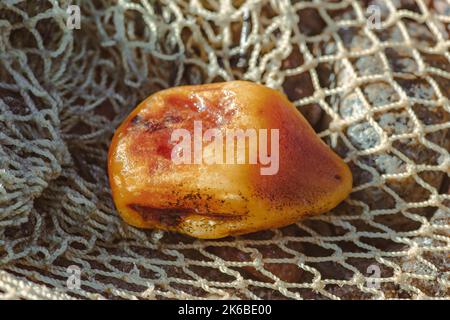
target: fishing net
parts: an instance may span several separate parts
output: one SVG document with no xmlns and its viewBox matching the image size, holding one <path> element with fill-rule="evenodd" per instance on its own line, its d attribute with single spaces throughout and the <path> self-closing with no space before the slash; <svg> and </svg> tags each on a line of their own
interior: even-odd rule
<svg viewBox="0 0 450 320">
<path fill-rule="evenodd" d="M 444 0 L 288 1 L 231 0 L 151 1 L 27 1 L 5 0 L 0 3 L 0 298 L 179 299 L 187 298 L 266 299 L 318 299 L 449 298 L 450 202 L 448 179 L 450 168 L 449 144 L 450 112 L 450 1 Z M 115 210 L 109 188 L 106 168 L 108 144 L 116 127 L 140 101 L 155 91 L 178 85 L 225 81 L 236 79 L 253 80 L 284 91 L 320 135 L 351 167 L 355 183 L 350 197 L 331 212 L 279 229 L 216 240 L 201 240 L 154 230 L 141 230 L 125 225 Z M 79 29 L 68 24 L 75 11 L 69 5 L 79 5 L 81 20 Z"/>
</svg>

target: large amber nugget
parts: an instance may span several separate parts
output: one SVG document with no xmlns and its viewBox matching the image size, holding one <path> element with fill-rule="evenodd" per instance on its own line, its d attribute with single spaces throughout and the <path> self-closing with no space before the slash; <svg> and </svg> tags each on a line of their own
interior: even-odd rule
<svg viewBox="0 0 450 320">
<path fill-rule="evenodd" d="M 117 208 L 124 220 L 133 226 L 145 228 L 156 228 L 178 232 L 200 238 L 218 238 L 288 225 L 307 215 L 323 213 L 333 208 L 351 192 L 352 178 L 347 166 L 315 133 L 308 123 L 282 93 L 258 84 L 241 81 L 179 87 L 161 91 L 147 98 L 136 108 L 116 131 L 109 151 L 109 176 L 114 200 Z"/>
</svg>

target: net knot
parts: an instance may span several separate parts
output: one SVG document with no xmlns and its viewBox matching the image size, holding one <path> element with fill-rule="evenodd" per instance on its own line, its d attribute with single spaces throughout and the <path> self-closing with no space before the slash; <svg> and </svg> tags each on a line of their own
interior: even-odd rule
<svg viewBox="0 0 450 320">
<path fill-rule="evenodd" d="M 332 132 L 337 132 L 335 133 L 342 132 L 342 131 L 345 125 L 345 122 L 340 119 L 335 119 L 331 121 L 329 125 L 329 130 Z"/>
<path fill-rule="evenodd" d="M 413 258 L 414 258 L 421 254 L 421 248 L 419 248 L 418 244 L 414 242 L 411 245 L 411 246 L 407 252 L 408 257 Z"/>
</svg>

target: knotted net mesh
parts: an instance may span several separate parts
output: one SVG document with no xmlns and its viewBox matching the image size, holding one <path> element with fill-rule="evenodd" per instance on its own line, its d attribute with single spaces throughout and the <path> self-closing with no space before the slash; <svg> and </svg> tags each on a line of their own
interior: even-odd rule
<svg viewBox="0 0 450 320">
<path fill-rule="evenodd" d="M 27 1 L 5 0 L 0 3 L 0 298 L 120 298 L 157 299 L 177 298 L 298 299 L 449 298 L 450 206 L 448 179 L 450 168 L 449 144 L 450 112 L 450 2 L 446 0 L 282 1 L 255 0 L 95 1 Z M 110 193 L 106 169 L 108 146 L 115 128 L 140 101 L 155 91 L 182 84 L 195 84 L 236 79 L 253 80 L 284 91 L 322 137 L 351 167 L 355 185 L 349 198 L 327 214 L 303 220 L 285 228 L 217 240 L 200 240 L 159 231 L 139 230 L 124 224 L 115 210 Z M 68 6 L 79 5 L 81 17 L 80 29 L 67 27 L 73 13 Z M 80 287 L 70 285 L 70 266 L 80 267 Z"/>
</svg>

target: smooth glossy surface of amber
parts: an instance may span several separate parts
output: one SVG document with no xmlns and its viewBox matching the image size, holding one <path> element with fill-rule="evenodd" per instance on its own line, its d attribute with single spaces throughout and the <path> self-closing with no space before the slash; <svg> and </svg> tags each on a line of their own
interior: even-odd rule
<svg viewBox="0 0 450 320">
<path fill-rule="evenodd" d="M 145 228 L 156 228 L 178 232 L 200 238 L 218 238 L 288 225 L 305 216 L 326 212 L 343 200 L 351 192 L 352 178 L 347 165 L 318 137 L 304 118 L 282 93 L 252 82 L 234 81 L 207 85 L 177 87 L 158 92 L 145 100 L 133 111 L 117 130 L 113 138 L 109 154 L 109 176 L 114 201 L 118 210 L 125 221 L 133 226 Z M 214 128 L 222 129 L 279 129 L 279 169 L 275 175 L 261 175 L 261 164 L 175 164 L 171 157 L 174 144 L 171 140 L 172 130 L 182 128 L 193 133 L 194 121 L 201 121 L 203 129 Z"/>
</svg>

